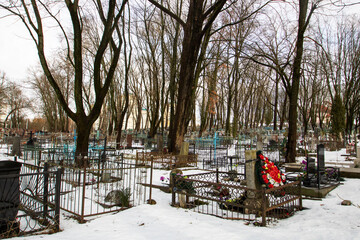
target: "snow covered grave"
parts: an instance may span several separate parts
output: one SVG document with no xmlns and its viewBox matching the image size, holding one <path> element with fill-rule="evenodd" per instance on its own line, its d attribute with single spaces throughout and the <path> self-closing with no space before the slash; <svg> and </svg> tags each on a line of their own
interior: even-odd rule
<svg viewBox="0 0 360 240">
<path fill-rule="evenodd" d="M 177 174 L 173 173 L 171 176 L 174 180 L 170 187 L 172 190 L 172 205 L 193 209 L 194 211 L 227 219 L 238 220 L 246 220 L 264 226 L 269 222 L 279 219 L 286 218 L 294 214 L 295 211 L 302 209 L 301 181 L 284 184 L 285 180 L 280 178 L 277 182 L 276 177 L 270 177 L 277 168 L 266 159 L 262 158 L 267 162 L 264 169 L 269 169 L 268 178 L 262 183 L 270 183 L 262 186 L 258 179 L 260 172 L 255 166 L 262 159 L 257 159 L 255 151 L 248 151 L 246 155 L 248 159 L 246 163 L 246 174 L 241 174 L 236 172 L 228 172 L 212 171 L 204 173 L 188 175 Z M 281 172 L 274 173 L 276 175 Z M 184 195 L 186 203 L 184 203 Z"/>
</svg>

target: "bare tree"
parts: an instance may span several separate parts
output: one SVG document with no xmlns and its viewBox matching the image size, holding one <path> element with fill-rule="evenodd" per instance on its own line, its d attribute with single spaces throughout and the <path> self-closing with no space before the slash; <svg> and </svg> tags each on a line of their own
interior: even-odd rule
<svg viewBox="0 0 360 240">
<path fill-rule="evenodd" d="M 205 33 L 211 28 L 212 24 L 222 9 L 226 2 L 226 0 L 218 0 L 209 4 L 203 0 L 190 0 L 186 17 L 186 21 L 183 21 L 180 16 L 170 10 L 154 0 L 148 0 L 153 4 L 176 20 L 183 27 L 183 36 L 181 57 L 180 64 L 180 70 L 178 86 L 178 94 L 176 104 L 176 109 L 174 117 L 174 124 L 172 124 L 170 128 L 169 139 L 171 139 L 169 147 L 170 152 L 175 152 L 179 151 L 190 119 L 193 112 L 196 87 L 195 71 L 200 49 Z"/>
<path fill-rule="evenodd" d="M 289 35 L 285 34 L 280 42 L 271 40 L 268 42 L 264 42 L 264 47 L 270 50 L 265 52 L 263 46 L 256 47 L 259 51 L 251 59 L 261 65 L 274 69 L 281 79 L 287 93 L 289 101 L 288 124 L 289 124 L 288 131 L 288 136 L 286 158 L 286 162 L 295 162 L 296 152 L 297 128 L 298 116 L 297 112 L 298 106 L 298 98 L 300 81 L 302 74 L 301 67 L 304 49 L 305 32 L 310 22 L 311 17 L 320 4 L 321 0 L 316 0 L 310 3 L 308 0 L 299 0 L 299 10 L 298 15 L 297 34 L 294 46 L 288 39 Z M 284 48 L 279 47 L 284 43 L 288 43 L 289 41 L 291 43 L 288 47 Z M 281 51 L 285 53 L 284 55 L 279 54 Z M 253 43 L 257 46 L 260 45 L 257 43 Z M 275 39 L 278 34 L 274 34 Z"/>
<path fill-rule="evenodd" d="M 4 121 L 4 128 L 6 124 L 9 118 L 10 118 L 12 128 L 20 128 L 21 124 L 24 119 L 24 115 L 23 110 L 27 109 L 31 109 L 32 105 L 30 99 L 24 95 L 19 85 L 15 83 L 11 82 L 7 83 L 5 103 L 8 107 L 8 111 L 6 113 L 6 117 Z"/>
<path fill-rule="evenodd" d="M 104 1 L 96 0 L 92 1 L 94 9 L 90 9 L 88 4 L 81 6 L 78 0 L 50 1 L 33 0 L 29 1 L 22 0 L 20 1 L 1 1 L 0 7 L 7 10 L 11 14 L 17 16 L 23 22 L 35 44 L 38 52 L 39 59 L 45 75 L 54 90 L 59 101 L 64 110 L 71 119 L 75 122 L 77 129 L 76 155 L 87 154 L 89 135 L 93 124 L 99 115 L 106 95 L 113 79 L 115 70 L 118 63 L 122 43 L 121 36 L 118 25 L 127 0 L 120 1 L 119 5 L 116 0 L 108 0 L 105 5 Z M 74 70 L 74 100 L 76 109 L 71 109 L 66 100 L 63 93 L 50 68 L 45 54 L 44 19 L 50 18 L 55 22 L 63 34 L 67 48 L 68 58 L 72 65 Z M 84 21 L 89 15 L 101 21 L 103 26 L 98 28 L 101 36 L 94 54 L 91 76 L 85 76 L 84 61 L 86 51 L 83 44 L 83 30 L 86 25 L 86 21 Z M 84 105 L 84 83 L 87 78 L 91 79 L 95 97 L 94 105 L 87 111 Z M 67 12 L 72 28 L 72 32 L 68 33 L 67 28 L 59 18 L 59 12 Z M 112 54 L 104 68 L 103 61 L 108 60 L 104 57 L 110 53 Z M 78 165 L 83 164 L 78 161 Z"/>
<path fill-rule="evenodd" d="M 1 71 L 0 72 L 0 104 L 1 108 L 0 109 L 0 113 L 3 113 L 4 109 L 3 108 L 4 105 L 3 105 L 6 98 L 6 95 L 7 89 L 6 85 L 8 81 L 5 73 Z"/>
<path fill-rule="evenodd" d="M 37 99 L 33 99 L 33 101 L 38 102 L 41 107 L 41 112 L 44 116 L 47 122 L 48 130 L 51 131 L 61 131 L 65 132 L 69 131 L 69 119 L 66 113 L 60 104 L 52 87 L 44 74 L 41 70 L 41 66 L 32 70 L 29 83 L 34 90 L 37 96 Z M 59 86 L 64 95 L 66 101 L 69 105 L 73 102 L 71 97 L 72 87 L 73 69 L 70 63 L 67 59 L 66 55 L 59 53 L 53 61 L 50 67 L 54 77 L 59 84 Z"/>
</svg>

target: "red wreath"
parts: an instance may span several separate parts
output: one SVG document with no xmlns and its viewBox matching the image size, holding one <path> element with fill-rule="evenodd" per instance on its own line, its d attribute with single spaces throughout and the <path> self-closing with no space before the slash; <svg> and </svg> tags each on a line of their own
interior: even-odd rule
<svg viewBox="0 0 360 240">
<path fill-rule="evenodd" d="M 286 181 L 286 177 L 285 176 L 278 168 L 275 164 L 266 157 L 265 157 L 260 153 L 258 153 L 258 159 L 260 159 L 260 167 L 261 165 L 260 174 L 260 181 L 264 184 L 265 184 L 267 188 L 271 188 L 278 187 L 284 185 Z"/>
</svg>

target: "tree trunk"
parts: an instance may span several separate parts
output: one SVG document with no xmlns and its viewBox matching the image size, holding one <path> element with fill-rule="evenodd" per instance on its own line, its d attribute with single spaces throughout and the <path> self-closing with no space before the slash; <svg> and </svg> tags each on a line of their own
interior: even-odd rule
<svg viewBox="0 0 360 240">
<path fill-rule="evenodd" d="M 89 137 L 92 126 L 92 125 L 87 122 L 83 121 L 79 121 L 77 124 L 76 148 L 75 154 L 76 158 L 75 161 L 77 167 L 85 167 L 88 163 L 84 161 L 84 157 L 88 155 L 88 151 Z"/>
<path fill-rule="evenodd" d="M 312 8 L 308 18 L 307 16 L 308 0 L 299 0 L 299 18 L 298 35 L 296 43 L 296 50 L 293 67 L 292 83 L 291 90 L 289 96 L 289 117 L 288 121 L 289 123 L 289 127 L 287 147 L 286 158 L 286 162 L 291 163 L 295 163 L 296 153 L 297 129 L 297 111 L 299 87 L 301 75 L 301 65 L 303 50 L 304 34 L 309 20 L 312 13 L 314 9 Z"/>
<path fill-rule="evenodd" d="M 196 1 L 191 1 L 189 8 L 187 23 L 184 27 L 184 34 L 180 64 L 180 70 L 178 94 L 173 130 L 171 134 L 171 139 L 172 139 L 169 151 L 172 152 L 179 152 L 187 129 L 187 124 L 191 116 L 193 105 L 193 95 L 195 88 L 194 74 L 202 38 L 201 32 L 203 24 L 202 7 L 202 1 L 194 2 Z M 194 21 L 195 18 L 198 21 Z"/>
<path fill-rule="evenodd" d="M 278 92 L 279 78 L 277 74 L 276 81 L 275 91 L 274 108 L 274 116 L 273 121 L 274 119 L 273 123 L 274 127 L 273 125 L 273 130 L 276 131 L 277 129 L 277 123 L 278 101 Z"/>
<path fill-rule="evenodd" d="M 140 131 L 142 116 L 142 108 L 140 98 L 139 100 L 137 96 L 137 115 L 136 120 L 135 131 L 138 132 Z"/>
</svg>

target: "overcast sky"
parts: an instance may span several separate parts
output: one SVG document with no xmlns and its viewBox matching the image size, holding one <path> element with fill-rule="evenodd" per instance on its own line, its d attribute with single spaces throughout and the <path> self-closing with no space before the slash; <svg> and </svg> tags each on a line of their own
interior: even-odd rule
<svg viewBox="0 0 360 240">
<path fill-rule="evenodd" d="M 27 73 L 27 69 L 30 65 L 38 63 L 36 52 L 35 45 L 31 39 L 23 26 L 20 22 L 16 22 L 14 18 L 4 18 L 0 20 L 0 30 L 1 34 L 0 41 L 0 70 L 6 73 L 8 79 L 16 81 L 23 80 L 26 78 Z"/>
<path fill-rule="evenodd" d="M 31 39 L 26 29 L 20 21 L 13 17 L 8 17 L 4 18 L 0 18 L 0 31 L 1 35 L 0 40 L 0 71 L 4 71 L 9 80 L 20 82 L 27 79 L 28 71 L 29 68 L 37 65 L 38 59 L 35 45 Z M 55 48 L 59 43 L 59 38 L 54 34 L 49 35 L 49 31 L 47 29 L 45 33 L 46 35 L 45 44 L 47 44 L 47 48 L 51 47 Z M 360 5 L 356 5 L 347 8 L 347 12 L 355 13 L 360 9 Z M 0 17 L 4 16 L 4 10 L 0 10 Z M 356 0 L 343 0 L 349 2 L 360 2 Z M 48 58 L 49 54 L 47 54 Z"/>
</svg>

